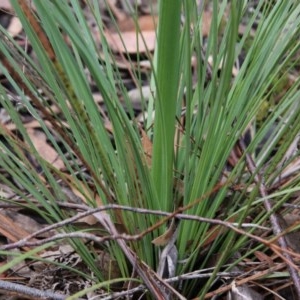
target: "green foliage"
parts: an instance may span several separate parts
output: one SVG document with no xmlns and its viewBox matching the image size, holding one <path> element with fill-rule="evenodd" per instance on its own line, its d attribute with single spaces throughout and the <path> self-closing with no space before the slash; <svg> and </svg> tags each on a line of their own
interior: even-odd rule
<svg viewBox="0 0 300 300">
<path fill-rule="evenodd" d="M 281 74 L 287 74 L 294 65 L 290 63 L 299 47 L 300 5 L 293 1 L 279 1 L 266 9 L 267 13 L 261 14 L 262 0 L 249 18 L 246 1 L 213 1 L 210 34 L 206 40 L 202 35 L 201 27 L 203 7 L 198 7 L 196 1 L 176 1 L 172 0 L 160 1 L 157 47 L 152 71 L 153 97 L 148 106 L 149 118 L 145 124 L 155 124 L 144 129 L 153 141 L 152 169 L 147 165 L 138 127 L 129 117 L 119 100 L 117 88 L 120 75 L 113 64 L 114 58 L 103 36 L 103 23 L 97 1 L 88 1 L 101 35 L 103 60 L 89 30 L 78 1 L 34 1 L 38 16 L 56 55 L 55 61 L 50 59 L 16 0 L 13 3 L 39 61 L 39 66 L 33 64 L 25 53 L 20 50 L 25 59 L 42 79 L 37 82 L 23 74 L 14 54 L 4 42 L 0 42 L 0 50 L 23 80 L 25 84 L 45 108 L 52 124 L 51 129 L 22 91 L 23 87 L 2 67 L 3 71 L 21 98 L 24 105 L 36 119 L 65 164 L 67 173 L 71 175 L 75 187 L 84 194 L 89 205 L 96 206 L 94 198 L 95 190 L 104 204 L 117 204 L 171 212 L 198 199 L 198 203 L 185 212 L 191 215 L 229 220 L 242 224 L 248 216 L 255 216 L 253 222 L 260 224 L 266 220 L 265 212 L 257 214 L 257 210 L 262 210 L 262 200 L 256 188 L 252 188 L 254 180 L 247 171 L 242 157 L 224 178 L 229 155 L 237 142 L 254 122 L 271 93 L 281 87 Z M 57 179 L 67 183 L 66 176 L 43 159 L 32 144 L 19 115 L 14 109 L 1 86 L 1 100 L 21 134 L 23 142 L 1 127 L 1 134 L 7 143 L 1 142 L 0 166 L 20 183 L 17 187 L 1 173 L 0 179 L 26 201 L 29 207 L 39 213 L 49 222 L 57 222 L 69 215 L 56 204 L 57 199 L 68 201 Z M 258 172 L 262 172 L 265 181 L 270 187 L 294 156 L 284 161 L 286 151 L 300 131 L 299 80 L 296 80 L 267 115 L 264 121 L 253 134 L 247 150 L 255 160 Z M 247 244 L 247 239 L 229 230 L 216 236 L 209 250 L 203 248 L 212 233 L 210 224 L 186 220 L 180 222 L 177 243 L 179 254 L 178 275 L 208 266 L 210 258 L 218 254 L 214 275 L 235 254 Z M 158 221 L 158 217 L 130 212 L 110 211 L 112 219 L 123 226 L 128 234 L 135 234 L 148 228 Z M 152 239 L 163 233 L 166 227 L 162 227 L 130 245 L 139 258 L 155 270 L 159 260 L 159 248 L 151 243 Z M 109 134 L 98 111 L 86 75 L 86 68 L 102 96 L 113 131 Z M 203 298 L 217 277 L 213 276 L 200 288 L 196 280 L 183 282 L 183 294 L 188 298 L 195 296 Z M 110 242 L 109 252 L 117 259 L 124 279 L 130 277 L 131 269 L 117 243 Z M 294 176 L 289 185 L 270 195 L 280 207 L 299 182 L 299 176 Z M 73 239 L 73 244 L 91 268 L 95 269 L 92 256 L 82 242 Z M 50 90 L 47 97 L 60 108 L 60 116 L 52 114 L 47 100 L 38 92 L 38 88 Z M 29 153 L 35 157 L 42 169 L 43 181 L 24 154 L 24 144 Z M 236 77 L 231 74 L 242 52 L 246 51 L 243 62 Z M 238 29 L 247 13 L 248 23 L 241 37 Z M 192 74 L 191 56 L 197 57 L 196 73 Z M 255 35 L 248 44 L 253 23 L 258 21 Z M 77 175 L 84 167 L 89 173 L 89 179 Z M 231 191 L 233 184 L 245 186 L 245 190 Z M 184 128 L 179 122 L 184 107 Z M 74 160 L 67 159 L 61 144 Z M 70 45 L 65 44 L 64 35 L 68 36 Z M 39 209 L 32 200 L 39 202 L 43 209 Z M 152 107 L 155 107 L 155 117 L 151 118 Z M 181 12 L 185 21 L 180 25 Z M 128 93 L 121 87 L 125 99 Z M 100 271 L 94 270 L 101 280 Z M 64 119 L 70 128 L 63 126 Z M 205 249 L 206 257 L 200 256 Z M 68 227 L 65 231 L 74 230 Z M 137 82 L 141 83 L 137 74 Z"/>
</svg>

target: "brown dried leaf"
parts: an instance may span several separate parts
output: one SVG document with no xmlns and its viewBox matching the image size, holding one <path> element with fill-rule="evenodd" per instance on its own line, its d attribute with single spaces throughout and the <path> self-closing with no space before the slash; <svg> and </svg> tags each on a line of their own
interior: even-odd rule
<svg viewBox="0 0 300 300">
<path fill-rule="evenodd" d="M 156 35 L 155 31 L 147 31 L 137 34 L 135 31 L 125 32 L 121 34 L 121 37 L 119 33 L 111 33 L 106 31 L 105 35 L 108 43 L 114 52 L 120 52 L 132 54 L 135 53 L 143 53 L 149 51 L 153 51 L 155 47 Z"/>
<path fill-rule="evenodd" d="M 41 229 L 42 229 L 43 226 L 36 221 L 34 220 L 34 216 L 32 217 L 30 217 L 19 212 L 15 210 L 5 210 L 7 211 L 3 211 L 2 214 L 14 221 L 15 224 L 20 224 L 22 225 L 22 229 L 26 230 L 27 232 L 31 234 Z"/>
<path fill-rule="evenodd" d="M 113 51 L 117 52 L 140 53 L 148 51 L 153 51 L 155 47 L 156 33 L 156 29 L 158 20 L 158 16 L 146 15 L 138 18 L 137 23 L 137 27 L 135 21 L 131 18 L 122 18 L 118 23 L 118 28 L 122 33 L 111 31 L 113 30 L 107 30 L 105 34 L 107 41 Z"/>
<path fill-rule="evenodd" d="M 156 238 L 152 240 L 152 243 L 157 246 L 164 246 L 168 243 L 175 233 L 177 228 L 177 226 L 174 218 L 173 218 L 169 228 L 161 235 Z"/>
<path fill-rule="evenodd" d="M 13 242 L 17 242 L 17 241 L 26 237 L 30 235 L 30 233 L 23 228 L 22 225 L 17 224 L 14 220 L 7 216 L 5 216 L 3 212 L 0 212 L 0 233 L 4 236 L 9 240 Z M 24 247 L 25 250 L 29 251 L 29 247 Z M 33 242 L 36 239 L 32 239 Z"/>
<path fill-rule="evenodd" d="M 152 143 L 151 141 L 144 130 L 141 127 L 140 129 L 142 137 L 141 140 L 145 155 L 146 162 L 149 168 L 151 167 L 152 159 Z"/>
<path fill-rule="evenodd" d="M 142 32 L 149 31 L 155 31 L 157 26 L 158 21 L 158 17 L 156 16 L 146 15 L 138 18 L 138 30 Z M 136 33 L 136 26 L 135 21 L 131 18 L 126 18 L 126 19 L 120 22 L 119 22 L 118 26 L 120 31 L 125 32 L 132 32 Z"/>
<path fill-rule="evenodd" d="M 55 167 L 60 170 L 60 169 L 64 168 L 64 164 L 62 160 L 54 149 L 47 143 L 47 139 L 45 133 L 39 130 L 37 130 L 33 128 L 27 128 L 27 132 L 30 138 L 36 149 L 41 156 L 43 158 L 48 162 L 52 164 Z"/>
</svg>

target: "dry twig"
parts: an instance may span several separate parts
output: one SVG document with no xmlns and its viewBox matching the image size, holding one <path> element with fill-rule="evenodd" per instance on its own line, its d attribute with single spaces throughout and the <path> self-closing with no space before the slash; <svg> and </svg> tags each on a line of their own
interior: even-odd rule
<svg viewBox="0 0 300 300">
<path fill-rule="evenodd" d="M 282 254 L 284 257 L 287 264 L 288 269 L 294 284 L 295 289 L 298 295 L 299 300 L 300 298 L 300 282 L 299 271 L 293 260 L 293 259 L 288 250 L 288 246 L 287 242 L 285 238 L 282 234 L 283 230 L 280 225 L 280 221 L 276 214 L 273 210 L 273 205 L 270 199 L 267 198 L 268 194 L 264 182 L 264 178 L 257 169 L 256 165 L 251 156 L 246 153 L 246 147 L 244 142 L 241 138 L 239 141 L 239 146 L 244 154 L 245 152 L 247 166 L 250 172 L 254 177 L 254 181 L 258 186 L 261 196 L 265 198 L 264 203 L 267 212 L 270 213 L 270 220 L 273 230 L 275 236 L 278 236 L 278 243 L 280 246 Z"/>
</svg>

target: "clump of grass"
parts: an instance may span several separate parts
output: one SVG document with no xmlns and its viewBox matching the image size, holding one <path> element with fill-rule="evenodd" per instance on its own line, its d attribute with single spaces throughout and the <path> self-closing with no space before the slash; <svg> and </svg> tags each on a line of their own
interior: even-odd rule
<svg viewBox="0 0 300 300">
<path fill-rule="evenodd" d="M 233 230 L 191 218 L 203 217 L 211 220 L 220 219 L 238 224 L 239 229 L 249 218 L 253 224 L 261 225 L 291 197 L 299 183 L 299 176 L 294 172 L 286 185 L 276 185 L 280 176 L 298 155 L 298 149 L 288 156 L 288 152 L 300 130 L 300 108 L 297 100 L 299 80 L 295 80 L 274 106 L 256 132 L 252 130 L 252 139 L 229 167 L 229 158 L 247 130 L 255 128 L 255 121 L 265 100 L 276 86 L 278 75 L 288 73 L 293 66 L 292 61 L 299 45 L 300 7 L 295 1 L 275 3 L 271 6 L 264 6 L 265 13 L 260 13 L 264 1 L 259 1 L 240 38 L 239 27 L 247 10 L 247 1 L 213 1 L 210 32 L 207 40 L 202 36 L 201 27 L 203 8 L 195 1 L 164 0 L 160 2 L 157 46 L 153 61 L 152 80 L 153 97 L 148 104 L 148 118 L 143 129 L 152 142 L 151 164 L 147 162 L 144 146 L 141 140 L 140 128 L 125 111 L 118 98 L 120 90 L 126 100 L 127 92 L 123 86 L 117 91 L 119 76 L 113 57 L 105 38 L 98 1 L 87 1 L 101 35 L 101 52 L 105 59 L 100 59 L 99 48 L 89 30 L 79 1 L 34 1 L 36 12 L 49 43 L 45 45 L 18 0 L 12 0 L 13 5 L 39 61 L 39 66 L 33 64 L 23 50 L 17 49 L 31 68 L 38 74 L 39 80 L 24 75 L 13 49 L 17 47 L 13 41 L 0 43 L 1 56 L 7 63 L 3 71 L 28 110 L 38 122 L 65 165 L 65 172 L 56 169 L 42 158 L 33 145 L 19 115 L 8 100 L 5 90 L 1 86 L 2 102 L 19 131 L 23 141 L 1 126 L 1 134 L 7 143 L 1 142 L 1 167 L 20 184 L 11 183 L 3 172 L 0 179 L 26 202 L 25 206 L 35 211 L 51 224 L 70 217 L 57 202 L 70 201 L 62 189 L 62 184 L 79 190 L 90 207 L 97 207 L 96 197 L 105 205 L 119 204 L 133 209 L 111 209 L 106 215 L 128 235 L 134 236 L 127 245 L 114 237 L 103 246 L 118 263 L 121 279 L 130 278 L 135 267 L 129 259 L 134 252 L 140 278 L 152 293 L 156 282 L 150 280 L 162 259 L 161 252 L 164 248 L 153 244 L 153 239 L 160 237 L 168 229 L 166 219 L 160 223 L 161 218 L 150 211 L 186 213 L 186 218 L 174 223 L 177 230 L 166 232 L 171 234 L 164 242 L 178 252 L 178 261 L 174 260 L 177 276 L 210 267 L 213 256 L 218 258 L 213 263 L 214 268 L 209 279 L 201 281 L 195 279 L 175 283 L 174 288 L 187 298 L 198 297 L 202 299 L 217 283 L 217 274 L 222 268 L 231 269 L 236 263 L 227 264 L 238 254 L 242 259 L 252 255 L 253 251 L 264 246 L 259 243 L 249 251 L 244 250 L 249 244 L 249 237 Z M 95 265 L 95 256 L 79 237 L 68 240 L 95 273 L 98 280 L 103 280 L 103 275 Z M 100 115 L 86 76 L 86 69 L 102 95 L 111 129 L 107 129 Z M 262 196 L 256 176 L 250 172 L 246 157 L 252 157 L 255 167 L 254 173 L 259 174 L 269 192 Z M 38 173 L 24 155 L 24 147 L 37 160 L 42 172 Z M 262 204 L 267 195 L 277 205 L 267 212 Z M 235 77 L 231 74 L 243 50 L 244 60 Z M 48 100 L 39 92 L 40 88 L 59 109 L 59 116 L 52 111 Z M 143 277 L 144 271 L 142 262 L 150 267 L 149 282 Z M 248 42 L 254 22 L 257 26 L 251 45 L 243 46 Z M 96 215 L 106 230 L 112 236 L 109 225 Z M 197 60 L 196 71 L 192 74 L 192 56 Z M 149 209 L 148 215 L 136 212 L 135 208 Z M 76 227 L 65 225 L 64 232 L 74 232 Z M 244 230 L 255 235 L 255 226 Z M 10 67 L 18 76 L 6 71 Z M 64 36 L 68 36 L 69 46 L 65 41 Z M 222 18 L 226 11 L 227 19 Z"/>
</svg>

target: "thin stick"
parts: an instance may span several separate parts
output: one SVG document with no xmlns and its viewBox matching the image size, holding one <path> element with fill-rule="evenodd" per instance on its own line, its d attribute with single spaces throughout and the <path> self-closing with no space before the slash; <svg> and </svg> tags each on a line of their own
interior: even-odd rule
<svg viewBox="0 0 300 300">
<path fill-rule="evenodd" d="M 48 291 L 44 291 L 34 288 L 29 287 L 19 284 L 9 282 L 2 280 L 0 280 L 0 289 L 12 292 L 15 292 L 20 295 L 20 294 L 40 299 L 62 300 L 66 299 L 66 295 L 62 295 L 57 293 L 55 293 Z"/>
<path fill-rule="evenodd" d="M 242 235 L 245 235 L 252 239 L 264 244 L 269 247 L 282 258 L 287 259 L 279 252 L 283 249 L 276 245 L 273 240 L 265 240 L 262 238 L 249 233 L 240 228 L 236 227 L 238 224 L 215 219 L 211 219 L 197 216 L 182 214 L 179 213 L 174 216 L 174 213 L 165 212 L 131 207 L 119 205 L 109 205 L 103 206 L 93 209 L 87 206 L 74 204 L 66 205 L 68 207 L 72 207 L 83 210 L 85 211 L 72 217 L 46 227 L 22 239 L 17 242 L 6 245 L 0 246 L 0 250 L 5 250 L 27 246 L 37 246 L 36 242 L 29 242 L 31 239 L 51 230 L 56 229 L 75 222 L 80 219 L 89 215 L 94 215 L 99 212 L 115 209 L 132 211 L 136 213 L 152 214 L 166 217 L 141 233 L 135 235 L 119 234 L 109 236 L 99 237 L 91 235 L 81 235 L 82 233 L 74 232 L 72 237 L 83 237 L 92 239 L 93 241 L 101 243 L 108 240 L 116 240 L 121 239 L 129 241 L 134 241 L 142 239 L 147 234 L 155 230 L 170 219 L 174 217 L 179 219 L 196 221 L 209 223 L 226 227 Z M 53 236 L 49 239 L 40 241 L 38 245 L 55 240 L 70 237 L 70 233 L 68 234 L 61 234 Z M 300 257 L 300 255 L 285 248 L 285 252 L 296 257 Z M 187 208 L 185 207 L 180 209 L 181 211 Z M 250 227 L 246 223 L 244 227 Z M 268 228 L 260 228 L 264 230 Z"/>
<path fill-rule="evenodd" d="M 296 291 L 298 295 L 298 299 L 300 299 L 300 278 L 297 270 L 294 266 L 295 264 L 292 257 L 288 252 L 288 246 L 285 237 L 281 235 L 283 231 L 280 225 L 280 221 L 275 212 L 273 212 L 273 208 L 272 201 L 267 198 L 268 194 L 264 183 L 264 179 L 257 168 L 255 163 L 250 155 L 246 153 L 246 147 L 244 141 L 241 139 L 239 139 L 239 146 L 245 155 L 248 168 L 250 172 L 254 177 L 254 181 L 258 186 L 261 196 L 265 198 L 264 203 L 267 212 L 270 212 L 270 220 L 275 236 L 278 236 L 278 243 L 282 250 L 282 254 L 288 262 L 287 266 L 295 287 Z"/>
</svg>

